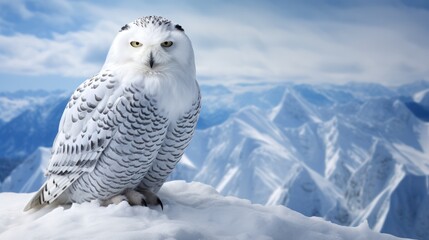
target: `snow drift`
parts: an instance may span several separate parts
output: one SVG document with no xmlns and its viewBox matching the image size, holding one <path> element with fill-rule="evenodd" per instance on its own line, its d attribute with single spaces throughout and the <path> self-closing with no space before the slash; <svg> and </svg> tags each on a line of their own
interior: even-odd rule
<svg viewBox="0 0 429 240">
<path fill-rule="evenodd" d="M 206 185 L 194 182 L 174 181 L 165 183 L 159 194 L 164 203 L 164 211 L 138 206 L 131 206 L 124 202 L 117 205 L 110 205 L 106 207 L 100 207 L 96 201 L 82 204 L 74 204 L 68 209 L 61 207 L 43 209 L 37 212 L 24 213 L 22 209 L 31 196 L 30 194 L 0 193 L 0 239 L 77 239 L 81 238 L 92 239 L 190 239 L 284 239 L 305 240 L 312 239 L 377 240 L 399 239 L 393 236 L 372 232 L 365 223 L 355 227 L 345 227 L 333 224 L 316 217 L 306 217 L 283 206 L 266 206 L 251 204 L 248 200 L 244 200 L 233 197 L 223 197 L 212 188 Z"/>
</svg>

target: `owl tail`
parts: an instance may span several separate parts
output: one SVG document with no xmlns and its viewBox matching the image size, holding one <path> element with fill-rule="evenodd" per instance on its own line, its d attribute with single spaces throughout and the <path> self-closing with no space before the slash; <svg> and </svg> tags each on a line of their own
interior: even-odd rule
<svg viewBox="0 0 429 240">
<path fill-rule="evenodd" d="M 31 209 L 39 209 L 49 204 L 51 204 L 61 196 L 63 192 L 67 190 L 82 174 L 83 172 L 79 173 L 74 173 L 66 175 L 50 175 L 46 182 L 43 185 L 26 206 L 23 211 L 27 211 Z M 59 201 L 63 203 L 63 200 Z"/>
<path fill-rule="evenodd" d="M 44 202 L 43 192 L 43 188 L 45 188 L 46 184 L 46 182 L 42 187 L 33 197 L 28 203 L 25 207 L 24 210 L 25 211 L 27 211 L 31 209 L 35 209 L 37 210 L 48 204 L 45 200 Z"/>
</svg>

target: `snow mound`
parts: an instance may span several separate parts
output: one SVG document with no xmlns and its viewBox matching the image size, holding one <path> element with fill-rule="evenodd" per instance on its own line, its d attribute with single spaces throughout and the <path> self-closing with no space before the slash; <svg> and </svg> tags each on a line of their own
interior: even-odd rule
<svg viewBox="0 0 429 240">
<path fill-rule="evenodd" d="M 378 239 L 399 239 L 390 235 L 373 232 L 365 223 L 357 227 L 346 227 L 333 224 L 316 217 L 309 218 L 282 206 L 265 206 L 252 204 L 248 201 L 233 197 L 226 197 L 222 196 L 209 186 L 195 182 L 173 181 L 165 184 L 159 194 L 164 203 L 164 211 L 138 206 L 131 206 L 124 202 L 106 207 L 100 207 L 96 201 L 82 204 L 73 204 L 68 210 L 61 207 L 43 209 L 37 212 L 24 213 L 22 209 L 32 194 L 0 193 L 0 239 L 26 239 L 30 236 L 34 239 L 76 239 L 84 237 L 86 239 L 233 239 L 313 239 Z"/>
</svg>

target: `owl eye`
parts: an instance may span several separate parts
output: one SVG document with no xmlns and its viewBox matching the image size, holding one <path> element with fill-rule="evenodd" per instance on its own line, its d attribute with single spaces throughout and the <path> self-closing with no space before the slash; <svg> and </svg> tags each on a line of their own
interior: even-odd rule
<svg viewBox="0 0 429 240">
<path fill-rule="evenodd" d="M 143 45 L 143 44 L 137 41 L 132 41 L 131 40 L 130 45 L 135 48 L 140 47 Z"/>
<path fill-rule="evenodd" d="M 164 41 L 166 42 L 162 42 L 161 45 L 163 47 L 170 47 L 174 44 L 173 43 L 172 41 Z"/>
</svg>

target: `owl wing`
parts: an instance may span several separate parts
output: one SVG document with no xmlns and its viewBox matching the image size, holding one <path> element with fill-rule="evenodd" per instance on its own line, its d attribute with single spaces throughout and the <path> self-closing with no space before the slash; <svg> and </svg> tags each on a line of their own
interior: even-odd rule
<svg viewBox="0 0 429 240">
<path fill-rule="evenodd" d="M 51 203 L 85 172 L 89 172 L 93 170 L 102 152 L 108 145 L 115 131 L 119 120 L 115 114 L 115 109 L 121 98 L 116 91 L 118 84 L 112 74 L 103 73 L 87 80 L 79 86 L 70 99 L 64 111 L 59 125 L 59 129 L 51 151 L 52 155 L 47 170 L 48 179 L 44 184 L 39 191 L 28 204 L 24 210 L 28 210 L 35 207 Z"/>
<path fill-rule="evenodd" d="M 197 124 L 198 117 L 200 112 L 200 108 L 201 96 L 198 90 L 198 95 L 191 108 L 174 123 L 172 123 L 167 131 L 165 138 L 157 155 L 156 159 L 138 187 L 140 189 L 148 189 L 154 192 L 157 192 L 166 180 L 176 165 L 180 161 L 185 149 L 189 144 Z"/>
</svg>

